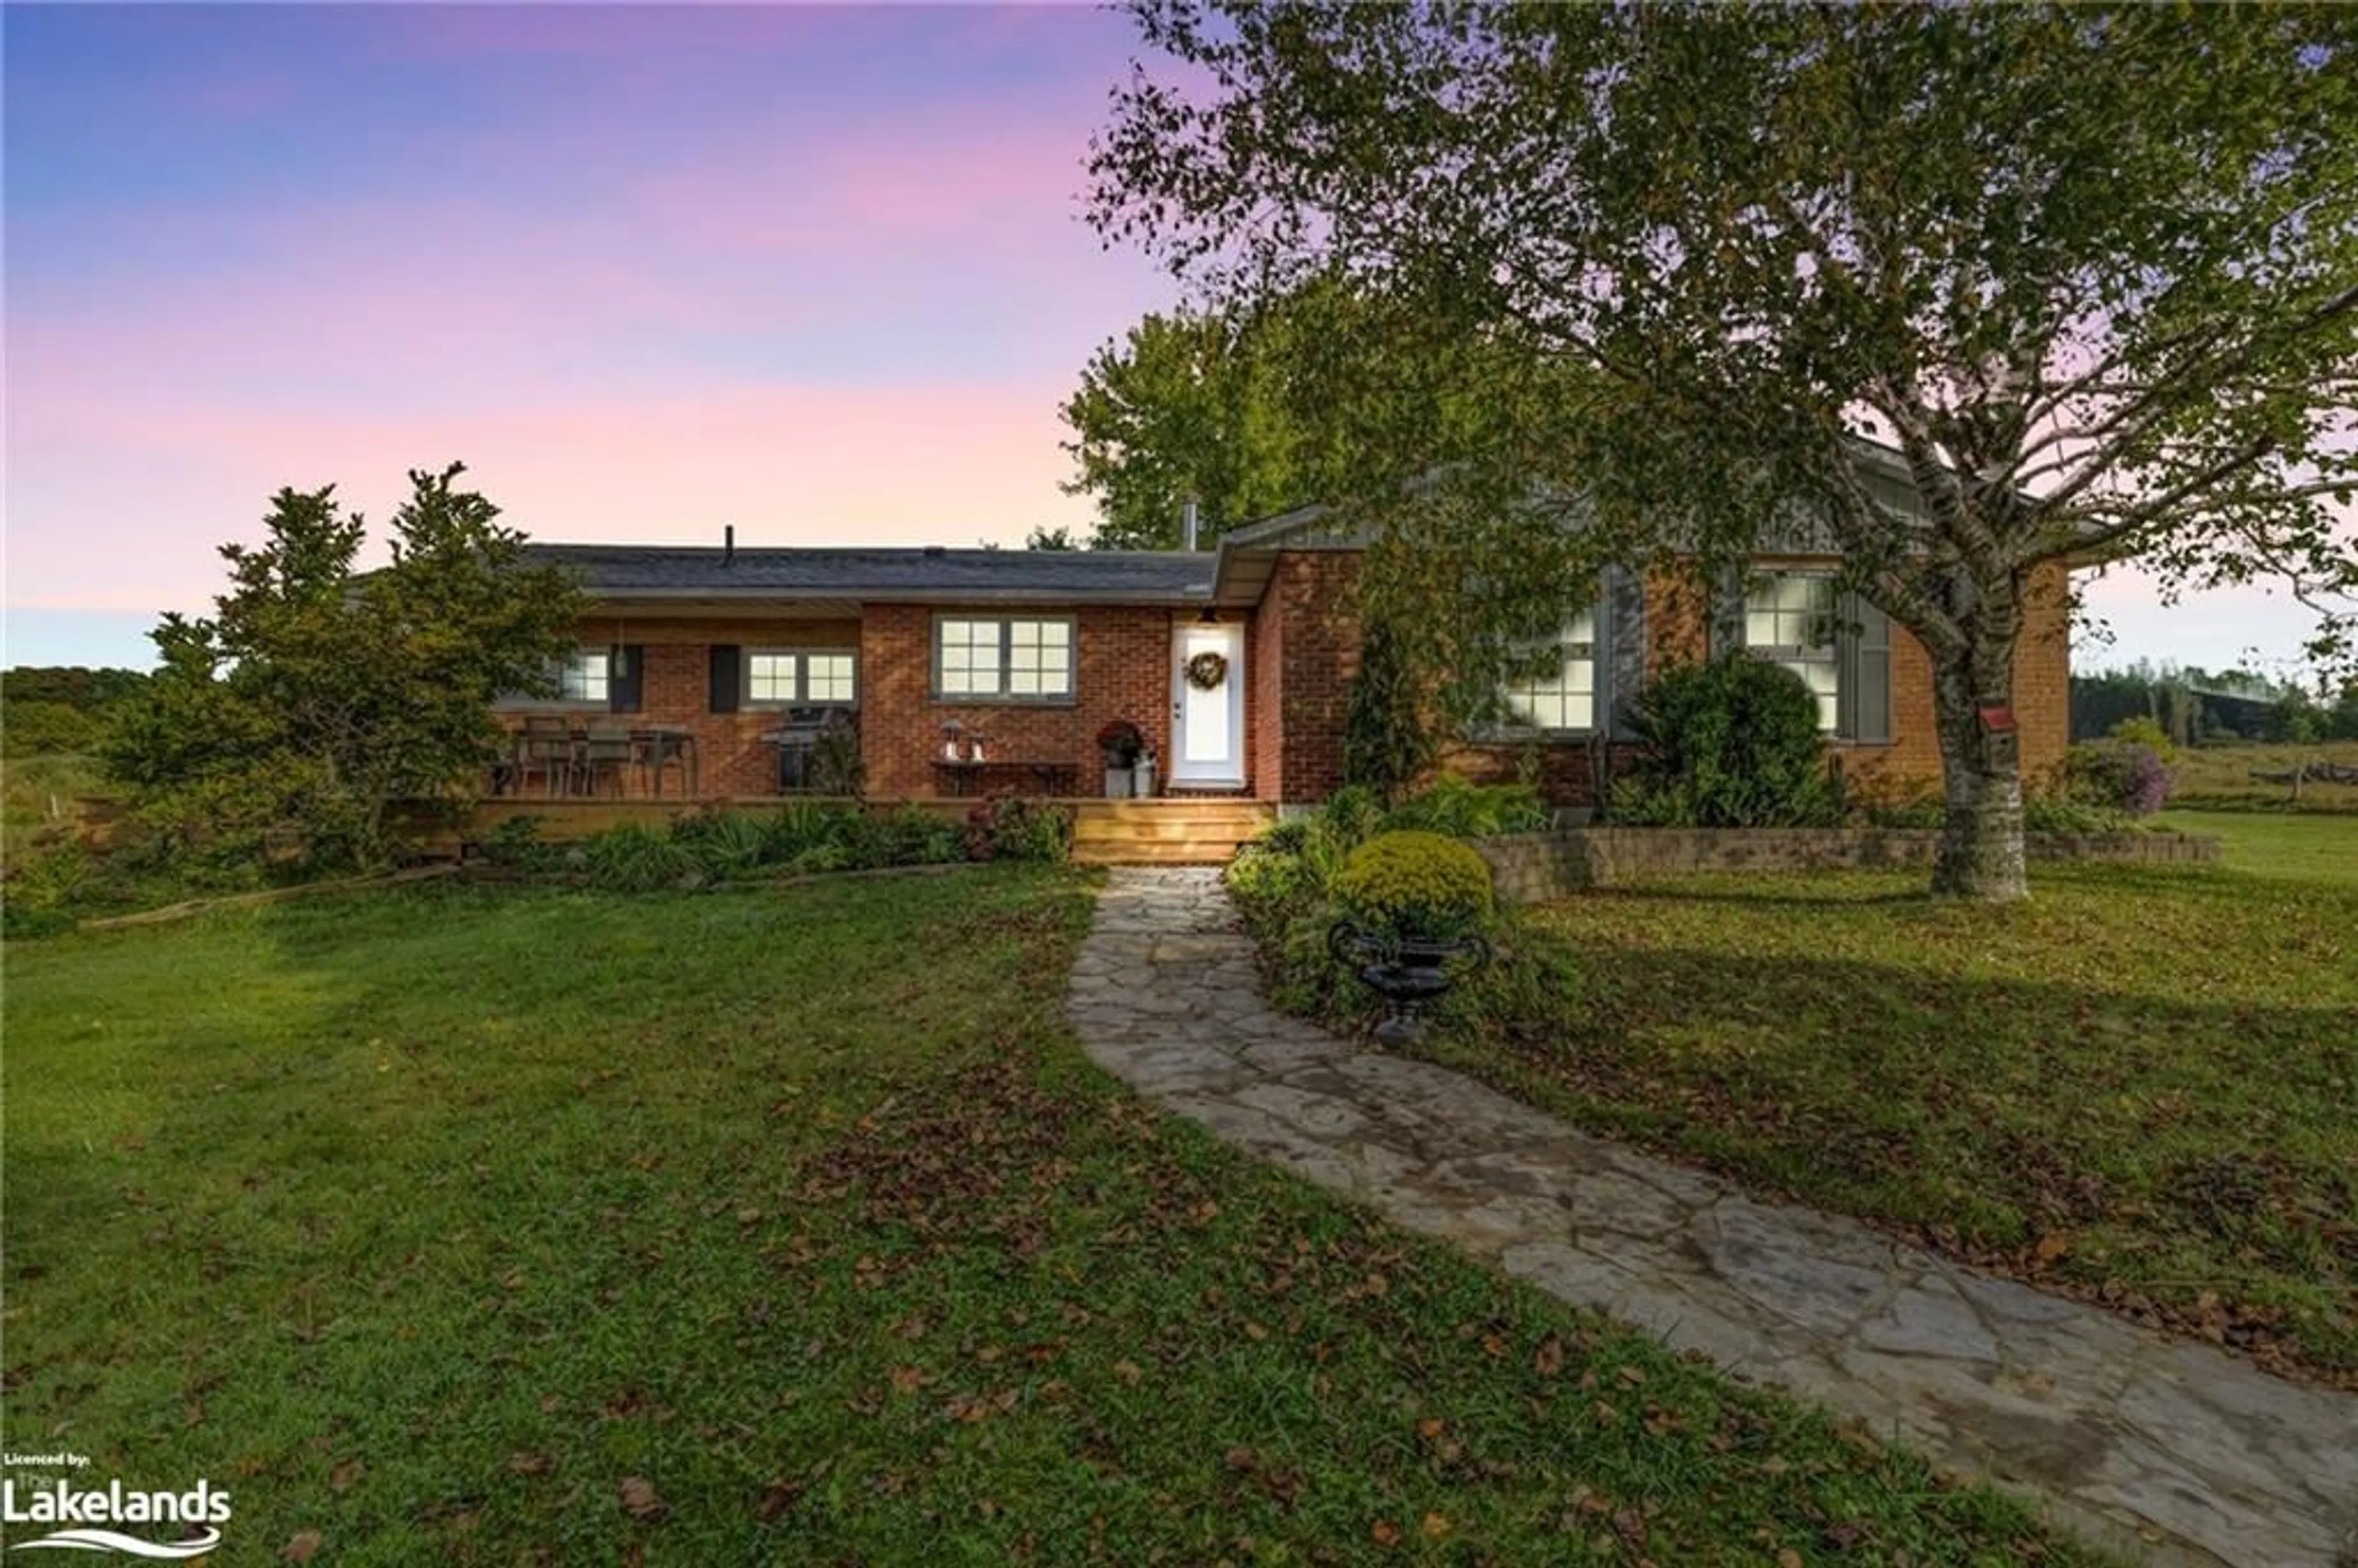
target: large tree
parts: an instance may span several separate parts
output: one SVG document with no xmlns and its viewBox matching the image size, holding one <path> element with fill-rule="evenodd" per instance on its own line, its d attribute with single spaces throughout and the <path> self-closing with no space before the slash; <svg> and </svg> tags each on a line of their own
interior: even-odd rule
<svg viewBox="0 0 2358 1568">
<path fill-rule="evenodd" d="M 1184 308 L 1146 316 L 1120 338 L 1100 345 L 1082 371 L 1078 389 L 1059 409 L 1072 438 L 1063 444 L 1076 467 L 1065 490 L 1095 498 L 1100 516 L 1088 543 L 1096 549 L 1174 549 L 1182 546 L 1184 508 L 1191 499 L 1198 504 L 1198 546 L 1207 547 L 1230 528 L 1320 498 L 1332 481 L 1333 428 L 1303 406 L 1319 362 L 1313 345 L 1353 308 L 1349 296 L 1321 283 L 1246 300 L 1225 311 Z"/>
<path fill-rule="evenodd" d="M 2033 572 L 2045 562 L 2136 558 L 2180 586 L 2278 577 L 2319 611 L 2315 652 L 2347 659 L 2358 561 L 2348 524 L 2358 358 L 2358 11 L 2325 7 L 1675 6 L 1284 6 L 1148 0 L 1133 7 L 1147 44 L 1182 69 L 1132 76 L 1092 157 L 1099 232 L 1145 244 L 1222 308 L 1336 274 L 1422 322 L 1431 340 L 1476 341 L 1509 370 L 1481 430 L 1443 444 L 1415 377 L 1336 379 L 1336 416 L 1358 422 L 1368 497 L 1443 459 L 1475 498 L 1447 527 L 1388 527 L 1390 547 L 1427 560 L 1377 580 L 1499 585 L 1522 543 L 1574 566 L 1556 540 L 1576 527 L 1598 552 L 1735 558 L 1764 539 L 1814 530 L 1844 553 L 1851 585 L 1914 633 L 1931 660 L 1950 821 L 1934 885 L 1986 899 L 2024 893 L 2020 774 L 1977 715 L 2007 705 Z M 1916 497 L 1894 509 L 1855 460 L 1866 432 L 1899 449 Z M 1492 567 L 1451 569 L 1470 550 Z"/>
<path fill-rule="evenodd" d="M 569 574 L 528 564 L 522 535 L 497 523 L 498 507 L 456 484 L 461 467 L 411 473 L 413 492 L 393 517 L 390 564 L 362 574 L 354 567 L 367 531 L 362 516 L 344 512 L 331 487 L 275 495 L 260 546 L 222 546 L 232 581 L 209 618 L 168 614 L 152 634 L 162 665 L 126 703 L 105 745 L 107 763 L 167 849 L 249 861 L 275 838 L 297 844 L 320 867 L 373 863 L 387 853 L 386 808 L 400 800 L 464 801 L 480 792 L 499 734 L 492 704 L 504 691 L 553 695 L 553 662 L 572 646 L 583 600 Z"/>
</svg>

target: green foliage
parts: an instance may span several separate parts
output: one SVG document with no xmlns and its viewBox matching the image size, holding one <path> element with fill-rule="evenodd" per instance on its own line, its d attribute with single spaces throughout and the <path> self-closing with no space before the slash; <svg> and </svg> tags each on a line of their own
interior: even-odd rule
<svg viewBox="0 0 2358 1568">
<path fill-rule="evenodd" d="M 1428 831 L 1455 838 L 1481 838 L 1541 831 L 1552 826 L 1554 813 L 1541 801 L 1536 785 L 1527 783 L 1478 785 L 1459 773 L 1446 773 L 1437 775 L 1425 790 L 1401 800 L 1384 815 L 1383 825 L 1387 830 Z"/>
<path fill-rule="evenodd" d="M 543 818 L 525 814 L 502 819 L 482 840 L 479 849 L 484 860 L 494 866 L 525 871 L 541 869 L 549 863 L 553 849 L 542 838 Z"/>
<path fill-rule="evenodd" d="M 2110 740 L 2143 745 L 2152 750 L 2166 765 L 2177 761 L 2177 748 L 2158 722 L 2147 715 L 2138 715 L 2123 719 L 2110 727 L 2106 733 Z"/>
<path fill-rule="evenodd" d="M 769 824 L 755 814 L 708 808 L 675 818 L 668 828 L 671 839 L 693 851 L 702 870 L 713 876 L 722 878 L 741 874 L 769 863 L 774 839 Z"/>
<path fill-rule="evenodd" d="M 809 762 L 809 784 L 814 792 L 823 795 L 856 798 L 864 793 L 865 771 L 858 727 L 851 724 L 837 724 L 822 729 L 813 744 Z"/>
<path fill-rule="evenodd" d="M 1074 819 L 1069 809 L 1046 802 L 1035 802 L 1014 796 L 1000 796 L 979 803 L 969 812 L 963 836 L 967 852 L 973 859 L 1061 863 L 1069 858 Z"/>
<path fill-rule="evenodd" d="M 1347 442 L 1354 518 L 1380 529 L 1367 586 L 1378 603 L 1431 616 L 1442 667 L 1469 670 L 1546 589 L 1570 608 L 1597 560 L 1736 559 L 1805 525 L 1844 556 L 1849 584 L 1915 633 L 1934 662 L 1946 721 L 2007 699 L 2032 566 L 2106 547 L 2184 587 L 2290 575 L 2318 618 L 2312 654 L 2345 665 L 2357 655 L 2358 557 L 2333 509 L 2358 489 L 2358 449 L 2344 438 L 2358 328 L 2358 13 L 2346 8 L 1710 6 L 1277 7 L 1216 0 L 1137 9 L 1149 64 L 1119 91 L 1094 158 L 1090 221 L 1108 240 L 1141 243 L 1226 311 L 1347 276 L 1357 305 L 1294 356 L 1321 433 Z M 2024 891 L 1989 845 L 1955 861 L 1946 890 L 2003 899 Z M 1866 468 L 1930 492 L 1896 507 Z M 1862 419 L 1892 450 L 1862 446 Z"/>
<path fill-rule="evenodd" d="M 2172 788 L 2170 772 L 2154 748 L 2128 740 L 2074 745 L 2068 750 L 2061 771 L 2060 793 L 2073 801 L 2132 816 L 2147 816 L 2162 808 Z"/>
<path fill-rule="evenodd" d="M 404 798 L 465 803 L 482 790 L 485 761 L 501 741 L 491 706 L 502 692 L 547 690 L 550 663 L 571 643 L 581 600 L 566 575 L 525 564 L 523 535 L 497 524 L 498 509 L 479 494 L 453 487 L 462 469 L 411 473 L 413 493 L 394 516 L 391 563 L 363 575 L 352 569 L 366 530 L 362 517 L 344 514 L 331 486 L 308 493 L 284 489 L 275 499 L 261 546 L 223 546 L 232 582 L 209 619 L 168 615 L 153 633 L 163 665 L 122 708 L 104 742 L 110 773 L 129 787 L 137 816 L 164 855 L 219 865 L 271 860 L 274 846 L 293 842 L 304 865 L 320 871 L 378 864 L 389 855 L 385 809 Z"/>
<path fill-rule="evenodd" d="M 1665 671 L 1630 708 L 1630 724 L 1646 749 L 1634 774 L 1617 783 L 1609 802 L 1612 820 L 1647 826 L 1759 827 L 1832 823 L 1837 812 L 1819 730 L 1815 701 L 1800 677 L 1783 667 L 1738 654 Z"/>
<path fill-rule="evenodd" d="M 148 677 L 142 671 L 74 666 L 24 666 L 0 671 L 0 745 L 8 758 L 91 752 L 102 742 L 115 709 L 145 689 Z"/>
<path fill-rule="evenodd" d="M 1352 917 L 1374 928 L 1405 935 L 1452 937 L 1477 930 L 1488 922 L 1495 910 L 1490 868 L 1478 853 L 1460 840 L 1432 832 L 1386 830 L 1352 851 L 1330 885 L 1336 903 Z"/>
<path fill-rule="evenodd" d="M 956 862 L 968 858 L 967 840 L 957 821 L 909 804 L 881 811 L 833 802 L 801 801 L 766 816 L 725 810 L 698 811 L 680 816 L 662 831 L 629 823 L 583 840 L 568 853 L 542 863 L 560 871 L 578 866 L 592 884 L 616 892 L 644 892 L 706 885 L 778 872 L 798 875 Z"/>
<path fill-rule="evenodd" d="M 98 743 L 104 731 L 105 721 L 102 714 L 53 700 L 10 700 L 0 713 L 0 739 L 5 739 L 5 756 L 14 757 L 87 752 Z"/>
<path fill-rule="evenodd" d="M 1190 498 L 1198 503 L 1198 545 L 1207 548 L 1232 527 L 1314 499 L 1323 492 L 1317 468 L 1284 389 L 1303 310 L 1282 303 L 1271 308 L 1217 315 L 1184 310 L 1146 316 L 1119 341 L 1103 344 L 1083 370 L 1079 390 L 1059 409 L 1074 438 L 1062 445 L 1078 470 L 1065 491 L 1094 497 L 1100 512 L 1090 546 L 1109 549 L 1177 549 L 1183 545 L 1183 512 Z M 1070 548 L 1070 536 L 1035 532 L 1031 548 Z"/>
<path fill-rule="evenodd" d="M 149 677 L 145 672 L 114 667 L 54 666 L 15 666 L 0 672 L 0 703 L 13 708 L 17 703 L 55 702 L 86 713 L 101 713 L 140 693 Z"/>
<path fill-rule="evenodd" d="M 848 841 L 858 865 L 864 868 L 948 863 L 968 858 L 969 845 L 957 822 L 914 804 L 903 804 L 882 812 L 860 812 Z"/>
<path fill-rule="evenodd" d="M 683 840 L 660 828 L 626 822 L 581 841 L 576 852 L 590 885 L 612 892 L 643 892 L 691 890 L 709 881 L 706 863 L 694 840 Z"/>
<path fill-rule="evenodd" d="M 1431 675 L 1421 667 L 1413 653 L 1414 642 L 1390 617 L 1378 617 L 1366 622 L 1359 665 L 1350 687 L 1343 737 L 1342 763 L 1346 782 L 1365 786 L 1387 801 L 1407 788 L 1431 766 L 1438 748 L 1431 719 L 1433 708 Z"/>
</svg>

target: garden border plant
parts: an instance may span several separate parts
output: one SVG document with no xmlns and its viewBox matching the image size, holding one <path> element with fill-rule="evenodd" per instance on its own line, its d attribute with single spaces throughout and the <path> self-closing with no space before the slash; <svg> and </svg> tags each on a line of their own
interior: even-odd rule
<svg viewBox="0 0 2358 1568">
<path fill-rule="evenodd" d="M 707 808 L 680 814 L 661 826 L 627 822 L 579 839 L 557 844 L 542 839 L 537 817 L 507 817 L 479 844 L 483 864 L 509 876 L 573 881 L 611 892 L 685 891 L 754 881 L 1001 860 L 1061 864 L 1069 859 L 1073 814 L 1061 805 L 1001 795 L 979 801 L 961 820 L 911 803 L 882 806 L 861 803 L 791 801 L 768 813 Z"/>
</svg>

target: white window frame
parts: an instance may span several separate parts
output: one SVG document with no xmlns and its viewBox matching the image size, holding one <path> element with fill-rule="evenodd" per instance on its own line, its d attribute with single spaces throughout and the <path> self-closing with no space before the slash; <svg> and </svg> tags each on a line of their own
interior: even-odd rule
<svg viewBox="0 0 2358 1568">
<path fill-rule="evenodd" d="M 1506 729 L 1509 733 L 1552 737 L 1579 737 L 1595 734 L 1602 705 L 1601 614 L 1598 606 L 1593 604 L 1580 609 L 1549 644 L 1558 654 L 1557 667 L 1552 675 L 1503 683 L 1498 698 L 1507 714 Z M 1588 716 L 1585 724 L 1551 725 L 1537 722 L 1533 709 L 1519 705 L 1519 698 L 1535 704 L 1541 699 L 1561 699 L 1566 703 L 1585 697 Z M 1570 677 L 1583 670 L 1586 676 L 1585 691 L 1574 688 Z M 1574 633 L 1585 630 L 1585 638 L 1575 638 Z"/>
<path fill-rule="evenodd" d="M 1077 618 L 1069 614 L 1011 614 L 996 611 L 945 611 L 935 615 L 930 638 L 929 688 L 931 699 L 936 703 L 1044 706 L 1071 706 L 1076 702 L 1078 650 Z M 988 690 L 949 690 L 946 686 L 947 660 L 944 632 L 951 626 L 996 626 L 995 686 Z M 1023 693 L 1013 690 L 1017 648 L 1016 627 L 1060 628 L 1063 638 L 1063 688 Z M 962 647 L 968 652 L 982 644 L 970 638 Z M 977 668 L 969 664 L 959 673 L 973 676 Z M 1042 660 L 1034 676 L 1045 674 L 1046 662 Z"/>
<path fill-rule="evenodd" d="M 743 653 L 740 684 L 741 706 L 748 708 L 782 708 L 802 707 L 858 708 L 860 677 L 857 650 L 836 647 L 762 646 L 747 648 Z M 812 697 L 810 661 L 815 658 L 839 658 L 849 661 L 852 691 L 849 697 Z M 792 675 L 790 696 L 759 697 L 755 695 L 755 661 L 764 659 L 791 660 Z"/>
<path fill-rule="evenodd" d="M 519 695 L 503 697 L 494 706 L 503 710 L 609 710 L 612 698 L 612 647 L 606 645 L 583 645 L 553 662 L 549 673 L 557 685 L 557 694 L 552 697 Z"/>
<path fill-rule="evenodd" d="M 1815 568 L 1766 568 L 1748 573 L 1743 589 L 1743 648 L 1754 656 L 1793 671 L 1809 687 L 1819 711 L 1819 733 L 1831 738 L 1839 735 L 1844 697 L 1839 620 L 1840 608 L 1833 572 Z M 1820 603 L 1798 606 L 1786 602 L 1786 584 L 1803 581 Z M 1765 617 L 1766 640 L 1756 640 L 1756 622 Z M 1764 591 L 1773 597 L 1767 604 L 1758 602 Z M 1823 688 L 1814 676 L 1822 672 L 1825 683 Z"/>
</svg>

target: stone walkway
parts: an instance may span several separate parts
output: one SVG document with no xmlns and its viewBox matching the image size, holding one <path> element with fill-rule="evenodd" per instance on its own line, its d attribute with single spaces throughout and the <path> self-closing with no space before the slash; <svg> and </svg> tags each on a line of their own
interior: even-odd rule
<svg viewBox="0 0 2358 1568">
<path fill-rule="evenodd" d="M 1963 1269 L 1848 1220 L 1748 1198 L 1731 1184 L 1597 1140 L 1442 1068 L 1362 1050 L 1262 1005 L 1249 943 L 1210 869 L 1115 870 L 1074 969 L 1069 1013 L 1091 1057 L 1153 1099 L 1412 1230 L 1446 1239 L 1572 1303 L 1606 1312 L 1749 1379 L 1817 1401 L 1948 1465 L 2030 1488 L 2059 1521 L 2099 1542 L 2157 1562 L 2278 1568 L 2358 1568 L 2358 1397 L 2285 1383 L 2209 1347 L 2164 1337 L 2103 1312 Z"/>
</svg>

